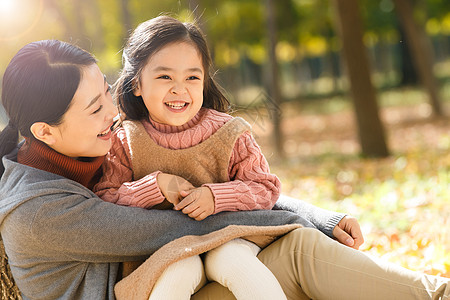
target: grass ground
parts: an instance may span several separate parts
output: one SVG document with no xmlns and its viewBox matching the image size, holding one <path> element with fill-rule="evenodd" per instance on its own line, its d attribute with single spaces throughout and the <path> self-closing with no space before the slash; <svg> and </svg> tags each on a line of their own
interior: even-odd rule
<svg viewBox="0 0 450 300">
<path fill-rule="evenodd" d="M 331 99 L 316 101 L 312 104 L 287 103 L 282 106 L 284 148 L 288 157 L 284 160 L 277 160 L 270 137 L 271 127 L 267 114 L 260 110 L 241 112 L 242 116 L 252 123 L 256 138 L 271 165 L 271 170 L 279 176 L 283 184 L 283 193 L 329 209 L 348 213 L 357 217 L 362 227 L 366 240 L 361 250 L 411 269 L 450 278 L 450 118 L 432 119 L 425 95 L 416 90 L 384 91 L 380 96 L 382 107 L 381 116 L 385 126 L 387 140 L 392 156 L 381 159 L 368 159 L 359 157 L 359 146 L 350 105 L 342 99 Z M 450 103 L 446 102 L 446 115 L 450 116 Z"/>
</svg>

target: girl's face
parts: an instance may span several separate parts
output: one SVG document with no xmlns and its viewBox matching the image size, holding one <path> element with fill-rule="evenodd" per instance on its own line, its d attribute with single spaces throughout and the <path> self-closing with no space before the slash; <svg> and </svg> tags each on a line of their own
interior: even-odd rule
<svg viewBox="0 0 450 300">
<path fill-rule="evenodd" d="M 184 42 L 170 44 L 164 47 L 151 56 L 142 71 L 139 83 L 134 92 L 135 96 L 142 96 L 145 105 L 149 112 L 151 119 L 159 123 L 175 126 L 179 126 L 184 124 L 191 120 L 198 112 L 202 106 L 203 102 L 204 70 L 201 57 L 194 45 Z"/>
<path fill-rule="evenodd" d="M 50 126 L 54 139 L 48 145 L 58 152 L 70 157 L 76 158 L 81 157 L 96 157 L 104 155 L 110 150 L 112 133 L 110 129 L 113 124 L 113 118 L 119 113 L 113 103 L 109 87 L 104 76 L 97 65 L 93 65 L 82 68 L 82 79 L 67 111 L 64 115 L 61 124 L 56 126 Z"/>
</svg>

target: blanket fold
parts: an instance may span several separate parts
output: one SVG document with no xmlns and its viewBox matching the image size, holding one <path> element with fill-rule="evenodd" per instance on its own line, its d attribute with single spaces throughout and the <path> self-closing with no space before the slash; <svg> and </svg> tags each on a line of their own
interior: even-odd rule
<svg viewBox="0 0 450 300">
<path fill-rule="evenodd" d="M 198 236 L 190 235 L 179 238 L 163 246 L 152 255 L 148 259 L 129 275 L 124 278 L 116 284 L 114 289 L 116 298 L 119 300 L 133 299 L 134 300 L 144 300 L 148 299 L 154 285 L 159 277 L 168 266 L 173 263 L 188 257 L 206 252 L 236 238 L 242 238 L 247 239 L 255 243 L 262 248 L 265 247 L 276 239 L 289 232 L 303 226 L 296 224 L 272 226 L 254 226 L 230 225 L 220 230 L 203 235 Z"/>
</svg>

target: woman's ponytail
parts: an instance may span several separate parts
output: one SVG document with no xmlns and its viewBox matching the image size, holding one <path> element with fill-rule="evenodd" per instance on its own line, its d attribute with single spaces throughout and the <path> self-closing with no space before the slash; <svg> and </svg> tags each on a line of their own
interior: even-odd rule
<svg viewBox="0 0 450 300">
<path fill-rule="evenodd" d="M 9 153 L 17 146 L 19 136 L 19 132 L 16 126 L 10 121 L 6 127 L 1 131 L 0 136 L 0 158 Z M 0 178 L 4 171 L 4 169 L 3 163 L 1 160 L 0 162 Z"/>
</svg>

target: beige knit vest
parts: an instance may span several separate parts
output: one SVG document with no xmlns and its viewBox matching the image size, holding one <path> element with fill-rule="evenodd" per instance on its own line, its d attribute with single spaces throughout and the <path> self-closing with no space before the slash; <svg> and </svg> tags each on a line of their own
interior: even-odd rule
<svg viewBox="0 0 450 300">
<path fill-rule="evenodd" d="M 150 173 L 158 170 L 164 173 L 177 175 L 187 180 L 195 186 L 198 187 L 206 183 L 220 183 L 229 181 L 228 167 L 231 156 L 236 141 L 245 131 L 251 131 L 251 126 L 242 118 L 236 117 L 226 123 L 207 139 L 199 144 L 183 149 L 169 149 L 161 146 L 154 142 L 145 129 L 142 123 L 138 121 L 123 121 L 123 127 L 126 132 L 131 154 L 131 161 L 133 172 L 133 179 L 138 180 Z"/>
</svg>

